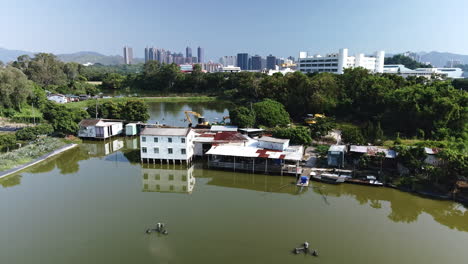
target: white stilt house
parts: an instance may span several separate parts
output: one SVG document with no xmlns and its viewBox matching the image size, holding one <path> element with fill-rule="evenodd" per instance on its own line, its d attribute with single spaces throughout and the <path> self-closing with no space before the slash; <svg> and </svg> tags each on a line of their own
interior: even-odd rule
<svg viewBox="0 0 468 264">
<path fill-rule="evenodd" d="M 174 163 L 178 162 L 181 163 L 184 161 L 188 163 L 192 160 L 194 153 L 194 140 L 195 132 L 190 128 L 176 128 L 146 127 L 140 134 L 140 146 L 141 162 L 154 163 L 158 162 L 163 163 Z"/>
</svg>

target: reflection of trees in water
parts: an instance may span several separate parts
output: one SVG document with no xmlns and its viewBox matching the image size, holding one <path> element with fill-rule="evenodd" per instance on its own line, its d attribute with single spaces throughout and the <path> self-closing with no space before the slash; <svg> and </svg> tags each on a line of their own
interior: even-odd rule
<svg viewBox="0 0 468 264">
<path fill-rule="evenodd" d="M 59 156 L 56 160 L 57 168 L 60 169 L 60 173 L 62 174 L 66 174 L 77 173 L 79 170 L 79 163 L 80 161 L 89 159 L 89 156 L 83 149 L 79 148 L 75 148 Z"/>
<path fill-rule="evenodd" d="M 339 197 L 344 195 L 352 197 L 362 205 L 367 204 L 373 208 L 378 209 L 382 208 L 382 202 L 389 202 L 391 210 L 388 218 L 395 222 L 411 223 L 417 220 L 420 214 L 424 212 L 432 216 L 435 221 L 452 229 L 468 232 L 468 209 L 457 203 L 449 201 L 440 201 L 422 198 L 412 194 L 403 192 L 396 190 L 384 188 L 376 188 L 351 185 L 343 185 L 335 186 L 323 185 L 320 190 L 325 195 Z M 314 192 L 320 194 L 318 189 L 314 187 Z"/>
<path fill-rule="evenodd" d="M 79 171 L 79 161 L 89 159 L 89 156 L 85 149 L 80 146 L 69 150 L 59 155 L 45 160 L 33 167 L 30 171 L 32 173 L 44 173 L 49 172 L 56 168 L 58 168 L 61 174 L 68 174 L 75 173 Z"/>
<path fill-rule="evenodd" d="M 137 163 L 141 162 L 140 155 L 140 150 L 138 149 L 134 149 L 136 150 L 127 150 L 123 152 L 123 155 L 132 163 Z"/>
<path fill-rule="evenodd" d="M 20 184 L 21 182 L 21 175 L 17 174 L 17 175 L 10 176 L 2 179 L 0 179 L 0 185 L 5 188 L 12 187 Z"/>
</svg>

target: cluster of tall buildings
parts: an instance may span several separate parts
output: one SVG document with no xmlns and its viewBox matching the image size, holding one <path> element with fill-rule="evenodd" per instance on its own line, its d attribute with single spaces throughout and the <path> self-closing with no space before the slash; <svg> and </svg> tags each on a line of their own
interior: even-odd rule
<svg viewBox="0 0 468 264">
<path fill-rule="evenodd" d="M 236 66 L 243 70 L 257 71 L 268 70 L 274 70 L 279 67 L 281 68 L 285 63 L 293 64 L 294 60 L 293 56 L 286 59 L 282 58 L 278 58 L 272 55 L 271 54 L 265 57 L 258 55 L 251 56 L 247 53 L 238 53 L 237 56 L 224 56 L 220 58 L 219 63 L 226 67 L 229 66 Z"/>
<path fill-rule="evenodd" d="M 172 52 L 168 50 L 151 47 L 146 47 L 144 52 L 145 56 L 145 63 L 149 61 L 157 61 L 161 63 L 165 63 L 169 64 L 174 63 L 179 64 L 185 64 L 204 63 L 205 59 L 205 55 L 204 48 L 200 47 L 197 48 L 197 56 L 192 56 L 192 49 L 189 47 L 186 48 L 185 56 L 181 53 Z M 133 64 L 133 48 L 128 46 L 124 46 L 123 51 L 124 64 Z"/>
<path fill-rule="evenodd" d="M 197 55 L 196 57 L 192 55 L 192 49 L 189 47 L 186 48 L 185 55 L 181 53 L 172 52 L 168 50 L 151 47 L 150 48 L 146 47 L 145 50 L 145 62 L 152 61 L 157 61 L 161 63 L 165 63 L 170 64 L 170 63 L 181 64 L 204 63 L 204 49 L 200 47 L 197 48 Z"/>
</svg>

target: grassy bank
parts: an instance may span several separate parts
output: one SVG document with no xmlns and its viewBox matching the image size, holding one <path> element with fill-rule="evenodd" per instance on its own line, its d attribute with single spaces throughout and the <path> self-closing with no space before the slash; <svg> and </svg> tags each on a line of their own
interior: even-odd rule
<svg viewBox="0 0 468 264">
<path fill-rule="evenodd" d="M 0 171 L 4 171 L 32 161 L 43 155 L 53 151 L 67 144 L 62 140 L 57 138 L 45 137 L 46 138 L 41 138 L 23 147 L 7 153 L 0 153 Z"/>
<path fill-rule="evenodd" d="M 216 97 L 202 96 L 192 96 L 188 97 L 176 96 L 170 97 L 128 97 L 114 98 L 104 98 L 98 99 L 98 102 L 101 103 L 108 101 L 117 102 L 126 102 L 130 100 L 141 100 L 147 102 L 179 102 L 183 103 L 188 102 L 186 103 L 193 102 L 211 102 L 217 100 Z M 94 106 L 97 100 L 93 99 L 89 100 L 64 104 L 69 108 L 84 108 L 92 105 Z"/>
</svg>

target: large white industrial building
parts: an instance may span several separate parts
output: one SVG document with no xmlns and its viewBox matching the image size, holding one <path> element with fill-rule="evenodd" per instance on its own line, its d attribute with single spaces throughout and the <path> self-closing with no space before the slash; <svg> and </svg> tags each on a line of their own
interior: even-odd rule
<svg viewBox="0 0 468 264">
<path fill-rule="evenodd" d="M 310 56 L 307 52 L 300 52 L 298 63 L 298 70 L 304 73 L 321 72 L 328 72 L 342 74 L 345 68 L 362 67 L 374 73 L 383 73 L 384 65 L 385 51 L 378 51 L 372 56 L 366 56 L 363 54 L 357 54 L 354 56 L 349 56 L 348 49 L 344 48 L 337 53 L 326 54 L 325 56 L 317 55 Z"/>
<path fill-rule="evenodd" d="M 405 78 L 409 77 L 409 76 L 431 78 L 434 76 L 444 79 L 449 78 L 462 78 L 463 72 L 461 68 L 418 68 L 413 70 L 405 67 L 404 65 L 398 64 L 391 65 L 384 65 L 384 73 L 395 74 L 399 75 Z"/>
</svg>

